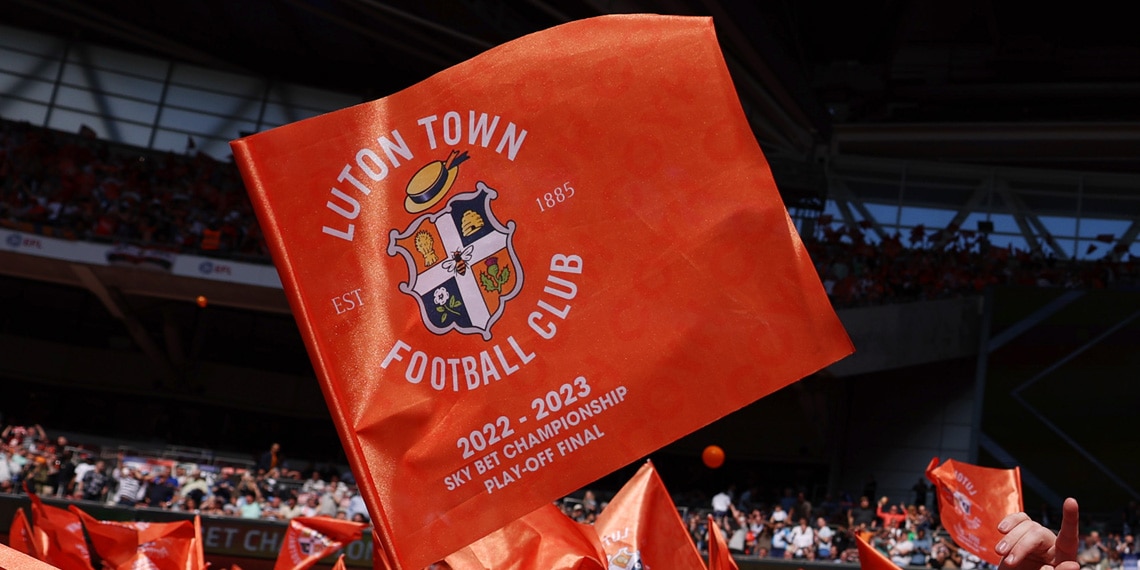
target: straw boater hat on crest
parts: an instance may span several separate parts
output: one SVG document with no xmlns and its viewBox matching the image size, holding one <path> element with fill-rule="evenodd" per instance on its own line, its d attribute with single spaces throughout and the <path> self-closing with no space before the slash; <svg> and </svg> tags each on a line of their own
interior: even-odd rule
<svg viewBox="0 0 1140 570">
<path fill-rule="evenodd" d="M 406 211 L 413 214 L 427 210 L 439 202 L 447 193 L 456 179 L 459 165 L 469 158 L 466 151 L 462 153 L 452 150 L 446 161 L 431 161 L 413 175 L 406 188 L 407 196 L 405 203 Z"/>
</svg>

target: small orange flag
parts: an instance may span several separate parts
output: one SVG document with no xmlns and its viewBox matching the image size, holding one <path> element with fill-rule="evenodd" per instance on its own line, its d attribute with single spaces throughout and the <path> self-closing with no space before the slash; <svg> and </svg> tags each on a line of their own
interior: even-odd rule
<svg viewBox="0 0 1140 570">
<path fill-rule="evenodd" d="M 864 538 L 860 536 L 856 536 L 860 564 L 861 570 L 901 570 L 891 560 L 867 543 Z"/>
<path fill-rule="evenodd" d="M 96 552 L 103 559 L 105 566 L 117 570 L 129 570 L 136 567 L 156 568 L 166 570 L 200 570 L 196 539 L 195 524 L 189 520 L 165 523 L 104 521 L 96 519 L 72 504 L 69 509 L 80 518 Z"/>
<path fill-rule="evenodd" d="M 927 468 L 926 475 L 936 486 L 942 525 L 958 545 L 990 564 L 999 565 L 1002 558 L 993 549 L 1003 536 L 997 529 L 999 522 L 1007 515 L 1024 511 L 1019 468 L 1005 469 L 983 467 L 949 459 L 939 467 L 939 459 L 935 456 Z"/>
<path fill-rule="evenodd" d="M 28 554 L 0 543 L 0 569 L 7 570 L 60 570 L 56 567 L 41 561 Z"/>
<path fill-rule="evenodd" d="M 345 562 L 345 555 L 341 554 L 332 568 L 332 570 L 347 570 Z"/>
<path fill-rule="evenodd" d="M 23 509 L 19 507 L 14 515 L 10 528 L 8 543 L 11 547 L 24 554 L 34 557 L 38 557 L 33 534 L 32 529 Z"/>
<path fill-rule="evenodd" d="M 716 523 L 712 514 L 708 515 L 709 541 L 708 551 L 709 557 L 708 570 L 738 570 L 738 566 L 727 546 L 726 540 L 720 528 Z"/>
<path fill-rule="evenodd" d="M 367 524 L 324 516 L 320 517 L 297 517 L 290 520 L 283 544 L 273 570 L 304 570 L 313 566 L 323 558 L 342 548 L 346 544 L 360 539 Z"/>
<path fill-rule="evenodd" d="M 444 567 L 453 570 L 604 570 L 608 568 L 606 554 L 593 528 L 573 521 L 552 504 L 547 505 L 511 523 L 445 558 Z"/>
<path fill-rule="evenodd" d="M 42 561 L 64 570 L 93 570 L 82 525 L 78 516 L 65 509 L 45 504 L 42 499 L 33 493 L 27 493 L 32 503 L 33 529 L 36 551 Z"/>
<path fill-rule="evenodd" d="M 201 520 L 199 515 L 195 515 L 194 520 L 194 538 L 191 547 L 191 553 L 187 560 L 186 570 L 205 570 L 208 565 L 205 560 L 204 549 L 204 543 L 202 533 Z"/>
<path fill-rule="evenodd" d="M 509 42 L 391 96 L 233 141 L 232 147 L 350 462 L 385 553 L 397 569 L 418 569 L 536 509 L 849 354 L 853 350 L 787 213 L 737 97 L 709 18 L 624 15 L 580 20 Z M 648 417 L 671 420 L 644 430 Z"/>
<path fill-rule="evenodd" d="M 701 557 L 676 507 L 652 463 L 647 461 L 613 498 L 597 517 L 594 528 L 602 542 L 612 568 L 638 568 L 640 564 L 650 568 L 668 568 L 676 570 L 706 570 Z"/>
</svg>

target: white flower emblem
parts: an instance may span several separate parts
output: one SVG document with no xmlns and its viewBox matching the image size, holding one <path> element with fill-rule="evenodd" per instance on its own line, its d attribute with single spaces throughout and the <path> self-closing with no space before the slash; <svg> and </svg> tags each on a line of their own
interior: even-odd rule
<svg viewBox="0 0 1140 570">
<path fill-rule="evenodd" d="M 435 304 L 441 306 L 445 304 L 451 296 L 445 287 L 438 287 L 434 292 L 434 300 Z"/>
</svg>

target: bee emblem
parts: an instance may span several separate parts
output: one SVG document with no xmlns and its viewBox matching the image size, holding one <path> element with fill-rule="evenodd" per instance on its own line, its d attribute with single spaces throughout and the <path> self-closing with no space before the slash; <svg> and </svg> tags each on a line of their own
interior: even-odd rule
<svg viewBox="0 0 1140 570">
<path fill-rule="evenodd" d="M 461 276 L 466 275 L 468 264 L 472 259 L 474 246 L 471 245 L 462 250 L 458 250 L 452 253 L 451 257 L 443 262 L 442 266 L 447 271 L 451 273 L 455 273 Z"/>
</svg>

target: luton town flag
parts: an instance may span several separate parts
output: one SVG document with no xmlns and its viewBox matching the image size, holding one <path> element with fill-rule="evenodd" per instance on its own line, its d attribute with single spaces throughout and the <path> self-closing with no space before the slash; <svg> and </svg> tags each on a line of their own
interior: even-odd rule
<svg viewBox="0 0 1140 570">
<path fill-rule="evenodd" d="M 342 548 L 346 544 L 360 539 L 366 524 L 324 516 L 320 517 L 296 517 L 290 520 L 284 541 L 273 570 L 303 570 L 315 566 L 320 560 Z"/>
<path fill-rule="evenodd" d="M 603 570 L 607 569 L 605 552 L 593 527 L 573 521 L 552 504 L 546 505 L 448 556 L 439 566 L 453 570 Z"/>
<path fill-rule="evenodd" d="M 999 565 L 1002 559 L 994 550 L 997 543 L 1003 539 L 1003 535 L 997 529 L 998 523 L 1009 514 L 1024 511 L 1019 468 L 1005 469 L 983 467 L 948 459 L 942 465 L 938 465 L 939 459 L 935 457 L 928 466 L 926 471 L 927 477 L 935 484 L 941 522 L 957 544 L 990 564 Z"/>
<path fill-rule="evenodd" d="M 231 144 L 385 555 L 398 568 L 421 568 L 551 501 L 829 364 L 853 351 L 772 181 L 772 176 L 742 111 L 709 19 L 653 16 L 607 16 L 563 25 L 504 44 L 391 96 L 237 140 Z"/>
<path fill-rule="evenodd" d="M 705 570 L 705 566 L 675 505 L 652 463 L 647 461 L 610 501 L 598 516 L 594 527 L 602 542 L 612 570 L 632 570 L 640 568 L 669 568 L 675 570 Z"/>
</svg>

